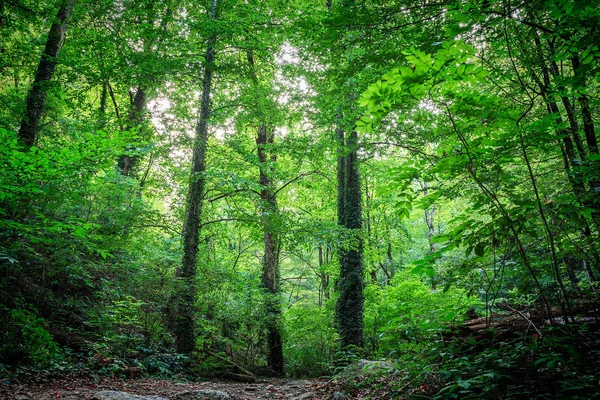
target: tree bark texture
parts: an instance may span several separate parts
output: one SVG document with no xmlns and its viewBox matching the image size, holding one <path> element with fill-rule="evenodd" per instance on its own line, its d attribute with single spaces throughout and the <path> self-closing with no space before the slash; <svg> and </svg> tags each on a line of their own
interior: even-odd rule
<svg viewBox="0 0 600 400">
<path fill-rule="evenodd" d="M 319 274 L 320 281 L 319 294 L 319 307 L 323 306 L 324 299 L 326 300 L 330 298 L 329 290 L 330 276 L 324 268 L 325 263 L 329 261 L 326 259 L 327 255 L 324 256 L 323 247 L 319 245 L 318 250 Z"/>
<path fill-rule="evenodd" d="M 341 256 L 340 265 L 340 277 L 338 283 L 339 297 L 336 310 L 337 319 L 342 349 L 351 346 L 363 347 L 363 312 L 364 300 L 363 243 L 360 233 L 362 225 L 361 189 L 357 158 L 357 133 L 353 131 L 349 136 L 345 148 L 347 154 L 344 161 L 344 166 L 343 217 L 343 224 L 345 229 L 351 236 L 351 243 Z M 341 172 L 338 169 L 338 180 Z"/>
<path fill-rule="evenodd" d="M 143 87 L 139 86 L 134 94 L 131 95 L 132 101 L 131 100 L 130 110 L 128 117 L 130 128 L 133 128 L 143 123 L 145 116 L 147 100 L 146 92 Z M 123 176 L 128 176 L 135 161 L 135 159 L 131 156 L 124 154 L 119 159 L 118 166 Z"/>
<path fill-rule="evenodd" d="M 260 125 L 256 139 L 257 151 L 260 164 L 260 171 L 259 182 L 261 186 L 261 205 L 260 209 L 265 249 L 262 280 L 266 293 L 265 303 L 267 337 L 267 358 L 268 366 L 279 376 L 284 376 L 284 368 L 283 347 L 281 331 L 281 308 L 278 257 L 277 250 L 278 246 L 276 222 L 278 213 L 278 208 L 270 175 L 273 169 L 272 164 L 276 159 L 272 153 L 269 158 L 269 151 L 267 147 L 273 144 L 274 140 L 273 132 L 268 132 L 266 125 Z"/>
<path fill-rule="evenodd" d="M 435 234 L 435 206 L 433 205 L 424 209 L 424 218 L 428 229 L 428 233 L 427 237 L 429 245 L 429 253 L 431 254 L 435 253 L 435 245 L 432 240 L 432 239 Z M 422 181 L 420 184 L 423 191 L 423 196 L 428 196 L 428 185 L 426 181 Z M 431 286 L 434 291 L 437 287 L 437 281 L 435 275 L 431 279 Z"/>
<path fill-rule="evenodd" d="M 278 259 L 278 244 L 276 223 L 278 216 L 278 208 L 271 178 L 276 156 L 268 147 L 273 145 L 274 141 L 273 132 L 268 130 L 267 126 L 263 123 L 259 127 L 256 139 L 257 153 L 259 160 L 259 183 L 261 187 L 260 200 L 261 223 L 263 231 L 264 246 L 265 250 L 263 264 L 262 282 L 265 289 L 265 307 L 267 338 L 267 359 L 268 367 L 279 376 L 285 376 L 284 366 L 283 347 L 281 329 L 281 314 L 280 279 Z M 250 67 L 252 81 L 257 89 L 259 85 L 252 50 L 247 52 L 247 60 Z"/>
<path fill-rule="evenodd" d="M 55 21 L 51 26 L 45 48 L 42 54 L 33 83 L 28 94 L 25 113 L 19 131 L 19 136 L 23 144 L 29 147 L 33 146 L 36 142 L 41 118 L 45 110 L 45 104 L 50 82 L 53 76 L 57 64 L 57 60 L 63 45 L 67 24 L 76 0 L 66 0 L 59 10 Z"/>
<path fill-rule="evenodd" d="M 337 217 L 338 225 L 343 226 L 344 224 L 344 199 L 345 193 L 344 193 L 346 184 L 345 180 L 346 172 L 345 164 L 346 158 L 344 151 L 345 151 L 345 133 L 343 129 L 339 128 L 336 131 L 339 153 L 337 163 Z M 338 119 L 339 121 L 339 114 Z"/>
<path fill-rule="evenodd" d="M 556 116 L 555 121 L 558 133 L 562 139 L 563 149 L 566 156 L 565 171 L 574 193 L 582 205 L 593 210 L 592 215 L 592 220 L 597 229 L 600 229 L 600 208 L 597 191 L 600 185 L 596 172 L 597 167 L 594 163 L 588 164 L 587 172 L 585 164 L 588 152 L 594 154 L 597 150 L 597 143 L 592 120 L 587 117 L 588 110 L 585 98 L 581 104 L 582 119 L 584 123 L 584 133 L 586 137 L 587 153 L 582 144 L 578 145 L 581 160 L 576 155 L 574 141 L 577 142 L 578 134 L 578 126 L 575 116 L 569 117 L 568 113 L 575 113 L 569 101 L 562 100 L 568 117 L 571 134 L 576 133 L 574 139 L 564 127 L 561 113 L 555 98 L 556 94 L 551 91 L 553 81 L 550 77 L 558 78 L 558 69 L 552 65 L 552 61 L 547 60 L 539 36 L 535 34 L 534 38 L 542 80 L 537 82 L 542 97 L 546 103 L 548 113 Z M 585 80 L 582 76 L 578 61 L 575 57 L 572 61 L 574 75 L 578 84 L 585 85 Z M 590 229 L 585 228 L 584 232 Z"/>
<path fill-rule="evenodd" d="M 208 120 L 210 112 L 210 96 L 212 85 L 213 66 L 216 38 L 216 34 L 210 37 L 205 55 L 205 61 L 202 94 L 199 119 L 196 125 L 191 176 L 188 191 L 183 231 L 183 245 L 184 249 L 182 264 L 177 272 L 178 282 L 176 321 L 175 325 L 176 343 L 177 352 L 185 354 L 191 353 L 195 349 L 194 310 L 196 295 L 196 264 L 199 241 L 199 235 L 202 206 L 202 197 L 205 185 L 204 173 L 206 168 L 205 161 L 208 137 Z M 214 20 L 217 12 L 217 0 L 213 0 L 209 17 Z"/>
</svg>

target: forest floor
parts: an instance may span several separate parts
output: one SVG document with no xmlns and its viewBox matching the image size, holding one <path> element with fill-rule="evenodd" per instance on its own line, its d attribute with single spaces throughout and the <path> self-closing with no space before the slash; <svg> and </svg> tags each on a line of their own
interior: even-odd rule
<svg viewBox="0 0 600 400">
<path fill-rule="evenodd" d="M 91 400 L 97 392 L 109 390 L 124 392 L 145 396 L 159 396 L 169 399 L 180 393 L 197 390 L 218 390 L 226 393 L 234 400 L 267 399 L 295 399 L 299 400 L 330 399 L 334 397 L 332 389 L 325 380 L 308 380 L 274 379 L 258 383 L 251 384 L 223 381 L 188 382 L 184 383 L 164 380 L 149 379 L 126 380 L 111 378 L 101 378 L 96 380 L 89 378 L 69 378 L 27 383 L 0 384 L 0 399 L 13 400 L 53 400 L 57 399 L 72 400 Z M 350 398 L 362 398 L 353 396 Z"/>
</svg>

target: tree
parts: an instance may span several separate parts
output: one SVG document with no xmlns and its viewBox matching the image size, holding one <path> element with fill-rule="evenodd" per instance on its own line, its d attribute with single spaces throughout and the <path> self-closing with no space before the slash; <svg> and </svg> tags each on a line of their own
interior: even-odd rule
<svg viewBox="0 0 600 400">
<path fill-rule="evenodd" d="M 257 132 L 256 141 L 259 165 L 260 203 L 259 209 L 264 241 L 264 253 L 262 281 L 266 291 L 266 303 L 264 311 L 266 315 L 267 345 L 267 364 L 279 377 L 284 375 L 284 364 L 281 325 L 280 274 L 279 267 L 279 251 L 280 245 L 278 227 L 279 214 L 274 187 L 271 176 L 274 170 L 274 164 L 277 158 L 273 148 L 274 140 L 274 134 L 273 127 L 267 126 L 267 122 L 270 118 L 263 111 L 259 111 L 260 125 Z M 252 51 L 247 51 L 247 58 L 255 91 L 259 92 L 259 84 Z M 256 107 L 262 110 L 265 105 L 257 100 Z"/>
<path fill-rule="evenodd" d="M 36 141 L 40 122 L 45 109 L 45 104 L 50 82 L 53 76 L 57 63 L 57 59 L 64 43 L 67 24 L 76 1 L 74 0 L 65 0 L 57 13 L 56 20 L 50 28 L 46 44 L 39 63 L 35 77 L 28 94 L 26 108 L 19 131 L 19 136 L 25 146 L 30 147 L 34 145 Z"/>
<path fill-rule="evenodd" d="M 199 241 L 199 233 L 202 210 L 202 199 L 205 189 L 206 153 L 208 138 L 208 123 L 211 107 L 210 100 L 215 56 L 216 32 L 208 40 L 204 64 L 204 73 L 199 117 L 196 125 L 193 151 L 192 168 L 188 189 L 185 216 L 183 227 L 183 258 L 181 267 L 176 271 L 180 282 L 176 296 L 177 306 L 175 331 L 176 335 L 177 351 L 181 353 L 190 353 L 195 349 L 194 318 L 194 313 L 196 293 L 196 264 Z M 209 17 L 214 22 L 217 16 L 217 0 L 212 0 Z"/>
<path fill-rule="evenodd" d="M 342 149 L 348 153 L 343 162 L 344 170 L 343 201 L 343 212 L 342 216 L 343 226 L 350 237 L 348 248 L 343 249 L 340 258 L 340 277 L 338 283 L 338 289 L 340 293 L 337 305 L 337 316 L 342 349 L 351 346 L 363 347 L 363 312 L 364 298 L 363 291 L 364 283 L 363 252 L 361 198 L 362 193 L 358 168 L 358 135 L 354 129 L 350 134 L 345 145 Z"/>
<path fill-rule="evenodd" d="M 256 139 L 257 149 L 260 165 L 260 175 L 259 182 L 261 186 L 261 205 L 260 209 L 264 240 L 264 255 L 263 284 L 267 292 L 265 309 L 267 330 L 267 364 L 279 375 L 284 375 L 284 368 L 283 349 L 281 329 L 281 314 L 279 258 L 278 221 L 278 210 L 273 185 L 270 177 L 276 157 L 268 147 L 274 144 L 274 136 L 271 128 L 270 133 L 265 125 L 260 125 Z"/>
</svg>

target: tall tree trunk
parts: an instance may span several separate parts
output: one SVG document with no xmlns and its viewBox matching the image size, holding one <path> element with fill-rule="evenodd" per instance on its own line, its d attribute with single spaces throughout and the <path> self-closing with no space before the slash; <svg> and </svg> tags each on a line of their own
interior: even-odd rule
<svg viewBox="0 0 600 400">
<path fill-rule="evenodd" d="M 98 112 L 98 128 L 103 130 L 106 125 L 107 121 L 106 114 L 106 106 L 108 98 L 108 80 L 104 80 L 102 83 L 102 86 L 100 98 L 100 104 Z"/>
<path fill-rule="evenodd" d="M 579 90 L 579 94 L 578 98 L 581 108 L 584 131 L 589 152 L 593 154 L 598 154 L 598 147 L 592 115 L 590 108 L 590 102 L 585 90 Z M 583 89 L 586 87 L 586 80 L 581 69 L 581 65 L 578 55 L 571 58 L 574 76 L 574 77 L 578 86 Z"/>
<path fill-rule="evenodd" d="M 576 264 L 578 260 L 573 257 L 569 255 L 565 255 L 563 258 L 563 262 L 566 267 L 569 279 L 573 292 L 580 292 L 579 285 L 578 287 L 579 281 L 576 274 Z"/>
<path fill-rule="evenodd" d="M 21 140 L 26 146 L 30 147 L 34 145 L 37 139 L 37 135 L 41 118 L 44 111 L 46 98 L 49 88 L 49 83 L 53 76 L 57 63 L 57 58 L 60 53 L 65 37 L 66 27 L 76 0 L 66 0 L 59 10 L 56 17 L 57 21 L 52 24 L 49 33 L 45 48 L 40 60 L 34 81 L 28 94 L 27 99 L 26 111 L 21 123 L 19 131 L 19 136 Z"/>
<path fill-rule="evenodd" d="M 138 126 L 144 122 L 147 101 L 147 97 L 145 89 L 139 85 L 135 93 L 136 94 L 130 93 L 131 102 L 128 117 L 130 128 Z M 119 158 L 118 166 L 123 176 L 129 176 L 130 171 L 134 163 L 134 158 L 125 154 Z"/>
<path fill-rule="evenodd" d="M 352 346 L 363 347 L 363 313 L 364 299 L 363 288 L 364 284 L 363 267 L 363 242 L 360 231 L 362 227 L 361 192 L 357 153 L 358 141 L 356 132 L 352 131 L 348 138 L 346 146 L 347 155 L 345 161 L 345 180 L 343 201 L 344 227 L 351 236 L 350 246 L 345 250 L 340 263 L 340 277 L 338 283 L 338 287 L 340 295 L 337 305 L 337 319 L 342 348 Z"/>
<path fill-rule="evenodd" d="M 188 190 L 185 216 L 183 230 L 183 258 L 181 267 L 177 271 L 179 285 L 177 295 L 177 305 L 175 331 L 177 352 L 185 354 L 190 353 L 195 349 L 194 317 L 194 306 L 196 295 L 196 263 L 198 247 L 200 223 L 202 207 L 202 197 L 205 185 L 204 173 L 206 168 L 205 160 L 208 137 L 208 120 L 210 112 L 210 94 L 212 86 L 213 65 L 216 40 L 216 33 L 209 38 L 205 59 L 200 115 L 195 130 L 191 176 Z M 217 0 L 212 0 L 210 19 L 216 19 L 217 9 Z"/>
<path fill-rule="evenodd" d="M 345 134 L 344 130 L 338 127 L 336 131 L 339 152 L 337 162 L 337 220 L 339 226 L 344 226 L 344 199 L 346 183 L 346 170 L 345 165 L 346 161 L 345 146 Z M 339 126 L 341 117 L 338 110 L 338 126 Z M 343 258 L 343 249 L 340 252 L 340 258 Z"/>
<path fill-rule="evenodd" d="M 259 183 L 261 187 L 261 222 L 265 248 L 262 281 L 266 291 L 266 300 L 265 309 L 267 333 L 267 364 L 279 377 L 285 374 L 284 368 L 283 347 L 281 329 L 281 314 L 280 279 L 278 260 L 278 251 L 279 243 L 277 239 L 277 230 L 276 226 L 278 215 L 278 208 L 272 182 L 270 176 L 273 171 L 273 165 L 276 160 L 276 156 L 268 147 L 274 144 L 274 134 L 264 123 L 259 127 L 256 139 L 258 157 L 260 162 L 259 171 Z M 252 51 L 247 51 L 247 58 L 250 68 L 252 81 L 257 89 L 259 85 Z"/>
<path fill-rule="evenodd" d="M 387 272 L 388 279 L 388 283 L 394 277 L 395 273 L 394 265 L 393 262 L 392 245 L 391 240 L 389 243 L 388 241 L 387 252 L 387 264 L 388 274 Z"/>
<path fill-rule="evenodd" d="M 568 181 L 579 203 L 584 206 L 593 210 L 591 219 L 596 229 L 600 229 L 600 207 L 595 200 L 597 196 L 595 188 L 598 187 L 598 178 L 585 178 L 586 173 L 582 173 L 582 164 L 584 159 L 578 161 L 571 137 L 563 125 L 563 121 L 557 104 L 549 91 L 551 87 L 550 71 L 554 68 L 554 73 L 558 75 L 558 68 L 547 66 L 539 36 L 535 34 L 534 40 L 541 70 L 543 81 L 537 80 L 541 95 L 546 103 L 549 113 L 558 116 L 555 120 L 557 132 L 562 139 L 561 150 L 564 162 L 564 166 Z M 586 111 L 582 110 L 588 151 L 593 154 L 597 149 L 593 127 L 590 120 L 586 122 Z M 586 220 L 583 230 L 586 243 L 594 240 L 590 226 Z M 593 244 L 590 249 L 591 258 L 597 262 L 600 258 Z M 573 118 L 569 116 L 571 133 L 577 129 L 577 125 Z M 570 102 L 562 100 L 567 112 L 573 112 Z M 574 72 L 579 65 L 577 58 L 573 63 Z M 590 186 L 591 191 L 586 189 L 586 181 Z M 582 106 L 586 105 L 585 100 Z M 582 77 L 577 77 L 582 81 Z M 577 147 L 582 148 L 581 144 Z M 592 176 L 595 174 L 587 174 Z"/>
<path fill-rule="evenodd" d="M 283 348 L 281 330 L 281 305 L 277 250 L 278 246 L 276 223 L 278 209 L 271 179 L 269 174 L 272 170 L 272 165 L 268 165 L 276 160 L 275 155 L 268 156 L 268 151 L 266 147 L 273 144 L 274 140 L 273 132 L 268 132 L 266 125 L 260 125 L 256 140 L 258 156 L 260 163 L 260 171 L 259 182 L 261 186 L 261 219 L 265 249 L 262 281 L 266 291 L 267 341 L 267 357 L 268 365 L 279 376 L 284 376 L 284 369 Z"/>
<path fill-rule="evenodd" d="M 371 223 L 370 212 L 370 196 L 368 183 L 368 179 L 365 177 L 365 218 L 364 222 L 366 229 L 366 234 L 367 244 L 369 248 L 373 248 L 373 242 L 375 242 L 375 246 L 377 246 L 378 240 L 376 236 L 374 240 L 372 237 Z M 371 282 L 373 284 L 377 284 L 378 282 L 377 272 L 379 267 L 379 265 L 373 261 L 371 268 L 368 268 Z"/>
<path fill-rule="evenodd" d="M 318 250 L 319 274 L 320 281 L 319 300 L 319 307 L 323 306 L 324 299 L 329 299 L 330 295 L 329 294 L 329 287 L 330 277 L 328 273 L 324 270 L 324 266 L 326 261 L 326 254 L 324 259 L 323 247 L 319 245 Z"/>
<path fill-rule="evenodd" d="M 435 206 L 426 207 L 424 213 L 424 217 L 428 230 L 427 238 L 429 245 L 429 253 L 432 254 L 435 252 L 435 245 L 432 240 L 432 239 L 435 234 Z M 422 181 L 420 184 L 423 191 L 423 196 L 428 196 L 428 185 L 426 181 Z M 431 281 L 431 286 L 434 291 L 437 287 L 437 284 L 435 276 L 432 276 Z"/>
<path fill-rule="evenodd" d="M 589 153 L 597 156 L 599 152 L 592 113 L 590 109 L 590 102 L 586 92 L 586 78 L 582 70 L 580 61 L 578 56 L 573 56 L 571 60 L 575 82 L 577 86 L 575 88 L 579 94 L 578 98 L 581 109 L 581 113 L 583 124 L 584 133 Z M 590 188 L 591 203 L 596 205 L 596 213 L 600 213 L 598 202 L 600 194 L 600 161 L 596 159 L 587 160 L 587 165 L 590 170 L 587 175 L 592 178 L 589 180 Z M 600 229 L 600 225 L 596 228 Z"/>
</svg>

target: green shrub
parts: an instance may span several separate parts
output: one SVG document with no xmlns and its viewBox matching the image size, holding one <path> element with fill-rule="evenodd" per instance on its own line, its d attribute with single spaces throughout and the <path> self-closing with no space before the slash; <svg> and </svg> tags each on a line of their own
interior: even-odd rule
<svg viewBox="0 0 600 400">
<path fill-rule="evenodd" d="M 388 286 L 384 288 L 374 285 L 369 285 L 365 291 L 365 342 L 368 350 L 375 358 L 386 357 L 398 358 L 408 353 L 421 354 L 423 346 L 451 322 L 459 322 L 465 319 L 465 311 L 471 307 L 479 305 L 479 301 L 473 298 L 468 298 L 463 290 L 456 288 L 449 288 L 445 290 L 433 290 L 424 283 L 419 276 L 406 270 L 397 274 Z"/>
<path fill-rule="evenodd" d="M 337 347 L 337 332 L 331 321 L 333 320 L 333 302 L 329 301 L 323 308 L 310 304 L 297 304 L 286 310 L 284 317 L 286 329 L 285 333 L 284 350 L 288 373 L 293 376 L 321 376 L 331 373 L 330 366 L 332 364 Z"/>
<path fill-rule="evenodd" d="M 0 348 L 0 354 L 2 358 L 10 361 L 21 358 L 23 362 L 34 366 L 40 369 L 48 367 L 54 362 L 62 359 L 62 354 L 59 348 L 46 328 L 46 321 L 42 318 L 37 317 L 35 310 L 31 310 L 23 308 L 19 308 L 10 310 L 9 328 L 5 335 L 3 342 Z"/>
</svg>

